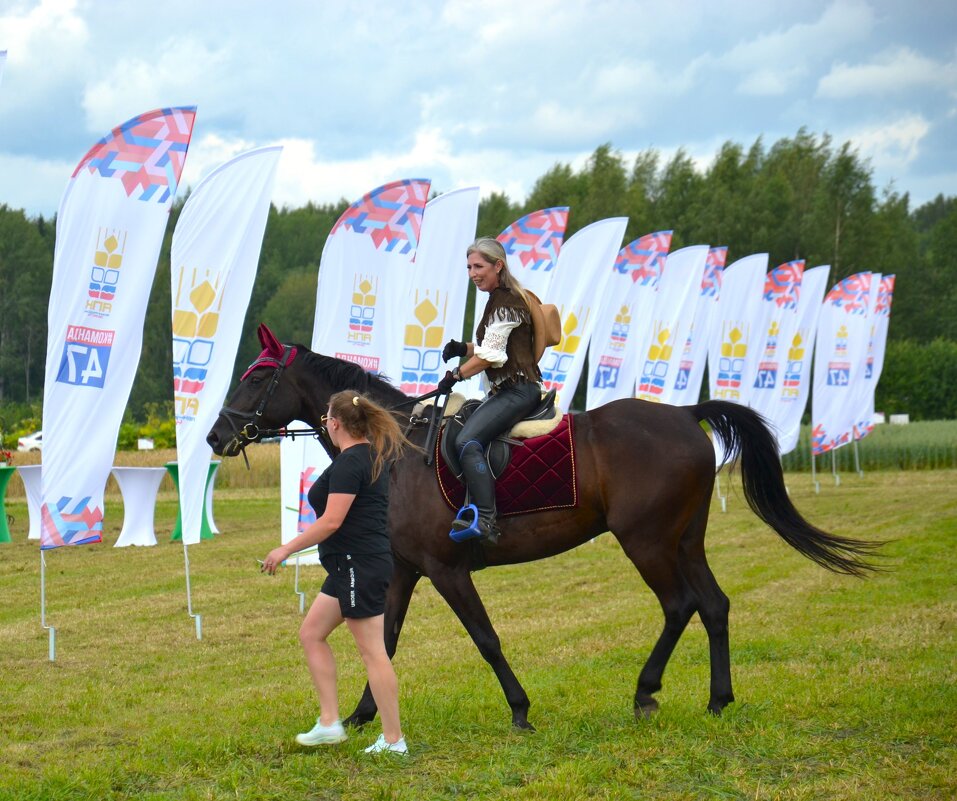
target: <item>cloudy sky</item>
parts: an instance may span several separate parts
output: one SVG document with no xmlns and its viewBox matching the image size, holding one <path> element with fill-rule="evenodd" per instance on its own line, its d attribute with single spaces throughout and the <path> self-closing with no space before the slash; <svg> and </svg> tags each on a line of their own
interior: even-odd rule
<svg viewBox="0 0 957 801">
<path fill-rule="evenodd" d="M 668 157 L 682 146 L 703 168 L 727 139 L 749 145 L 760 135 L 768 145 L 801 129 L 852 142 L 871 163 L 876 184 L 911 193 L 913 207 L 941 193 L 957 196 L 957 4 L 950 0 L 669 0 L 422 0 L 415 2 L 188 0 L 0 0 L 0 49 L 9 51 L 0 84 L 0 202 L 33 213 L 53 214 L 68 177 L 90 146 L 112 128 L 139 113 L 161 106 L 197 105 L 198 114 L 183 181 L 192 184 L 222 161 L 250 147 L 278 143 L 285 145 L 274 199 L 280 206 L 351 199 L 396 177 L 428 177 L 438 192 L 472 184 L 522 200 L 538 176 L 558 161 L 580 166 L 597 146 L 608 141 L 627 158 L 649 147 Z"/>
</svg>

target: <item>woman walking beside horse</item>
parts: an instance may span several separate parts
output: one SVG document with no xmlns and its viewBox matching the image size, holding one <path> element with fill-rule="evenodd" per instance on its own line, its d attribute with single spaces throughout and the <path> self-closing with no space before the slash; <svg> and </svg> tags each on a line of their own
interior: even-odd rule
<svg viewBox="0 0 957 801">
<path fill-rule="evenodd" d="M 347 736 L 339 717 L 335 658 L 326 638 L 345 620 L 353 636 L 367 671 L 369 686 L 382 718 L 383 733 L 366 752 L 408 752 L 399 719 L 397 678 L 384 644 L 383 614 L 386 594 L 393 567 L 387 520 L 391 461 L 399 456 L 408 442 L 391 413 L 356 391 L 347 390 L 331 395 L 325 420 L 326 430 L 339 453 L 311 488 L 308 497 L 318 519 L 294 539 L 267 554 L 261 570 L 273 575 L 278 565 L 291 555 L 318 543 L 321 563 L 329 574 L 300 627 L 300 639 L 320 703 L 320 714 L 313 729 L 295 736 L 300 745 L 310 746 L 342 742 Z"/>
</svg>

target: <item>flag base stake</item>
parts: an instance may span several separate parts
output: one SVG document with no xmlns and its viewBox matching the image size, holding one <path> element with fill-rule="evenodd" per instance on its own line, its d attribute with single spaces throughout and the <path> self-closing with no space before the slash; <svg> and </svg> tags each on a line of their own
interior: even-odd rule
<svg viewBox="0 0 957 801">
<path fill-rule="evenodd" d="M 48 653 L 49 661 L 54 662 L 56 657 L 56 631 L 55 627 L 46 625 L 45 606 L 45 569 L 46 565 L 44 551 L 40 550 L 40 555 L 41 601 L 41 627 L 48 631 L 49 642 Z"/>
<path fill-rule="evenodd" d="M 305 592 L 299 590 L 300 562 L 298 555 L 295 561 L 295 585 L 294 592 L 299 598 L 299 610 L 300 614 L 304 614 L 305 608 Z"/>
<path fill-rule="evenodd" d="M 831 451 L 832 455 L 832 471 L 834 479 L 835 486 L 840 486 L 841 482 L 840 476 L 837 470 L 836 459 L 836 448 Z"/>
<path fill-rule="evenodd" d="M 717 495 L 721 505 L 721 511 L 726 514 L 727 508 L 727 494 L 723 494 L 722 490 L 720 474 L 720 469 L 716 474 L 716 482 L 715 487 Z"/>
<path fill-rule="evenodd" d="M 196 636 L 197 640 L 202 640 L 202 616 L 197 613 L 193 613 L 191 599 L 190 568 L 188 554 L 188 547 L 184 539 L 183 545 L 185 569 L 188 611 L 188 615 L 195 620 Z"/>
</svg>

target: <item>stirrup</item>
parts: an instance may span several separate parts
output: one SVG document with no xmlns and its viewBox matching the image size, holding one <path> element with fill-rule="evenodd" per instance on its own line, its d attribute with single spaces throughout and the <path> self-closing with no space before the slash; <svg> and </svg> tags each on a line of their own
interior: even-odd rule
<svg viewBox="0 0 957 801">
<path fill-rule="evenodd" d="M 479 515 L 478 510 L 475 504 L 470 504 L 461 508 L 453 522 L 449 535 L 453 541 L 460 542 L 475 538 L 481 537 L 482 533 L 479 527 Z M 471 511 L 472 517 L 471 521 L 464 520 L 464 516 Z"/>
</svg>

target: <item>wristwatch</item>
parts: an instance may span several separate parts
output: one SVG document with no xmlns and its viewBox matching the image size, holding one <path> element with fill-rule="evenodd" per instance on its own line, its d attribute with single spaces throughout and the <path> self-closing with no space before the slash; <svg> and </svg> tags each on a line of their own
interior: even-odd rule
<svg viewBox="0 0 957 801">
<path fill-rule="evenodd" d="M 456 366 L 451 372 L 453 378 L 457 381 L 464 380 L 461 374 L 460 367 Z"/>
</svg>

